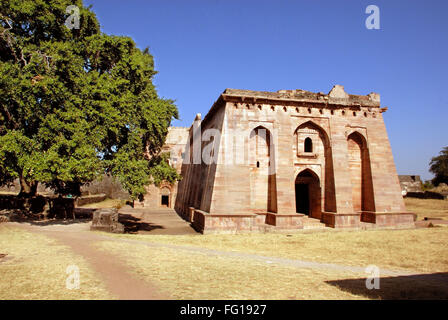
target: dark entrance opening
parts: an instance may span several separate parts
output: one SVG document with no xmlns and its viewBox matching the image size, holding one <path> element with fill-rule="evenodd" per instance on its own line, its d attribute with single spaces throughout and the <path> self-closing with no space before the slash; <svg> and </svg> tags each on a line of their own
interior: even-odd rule
<svg viewBox="0 0 448 320">
<path fill-rule="evenodd" d="M 162 195 L 161 198 L 161 205 L 164 206 L 168 207 L 169 205 L 169 196 L 167 195 Z"/>
<path fill-rule="evenodd" d="M 310 211 L 309 204 L 309 186 L 308 184 L 304 184 L 298 183 L 300 184 L 295 184 L 296 205 L 296 212 L 309 215 Z"/>
<path fill-rule="evenodd" d="M 320 219 L 321 217 L 321 189 L 319 179 L 317 175 L 312 171 L 307 169 L 298 174 L 295 181 L 295 190 L 296 212 L 299 213 L 309 215 L 310 217 Z"/>
</svg>

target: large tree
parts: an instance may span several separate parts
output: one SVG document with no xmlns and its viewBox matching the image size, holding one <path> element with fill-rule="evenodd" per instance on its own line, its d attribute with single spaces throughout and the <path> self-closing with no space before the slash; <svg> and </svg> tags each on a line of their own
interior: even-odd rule
<svg viewBox="0 0 448 320">
<path fill-rule="evenodd" d="M 0 0 L 0 184 L 5 184 L 19 177 L 22 196 L 33 196 L 40 181 L 60 194 L 79 194 L 80 186 L 91 181 L 105 173 L 114 175 L 130 193 L 133 199 L 145 193 L 144 186 L 150 182 L 151 165 L 160 165 L 160 161 L 148 161 L 148 158 L 157 159 L 172 119 L 178 116 L 177 109 L 172 100 L 159 98 L 152 81 L 155 74 L 153 59 L 148 50 L 140 50 L 130 37 L 107 35 L 101 32 L 95 14 L 78 0 Z M 76 11 L 66 13 L 69 5 L 75 5 L 79 10 L 79 29 L 72 15 Z M 163 163 L 161 172 L 166 174 L 168 180 L 176 179 L 177 175 Z"/>
<path fill-rule="evenodd" d="M 444 183 L 448 184 L 448 147 L 444 147 L 440 152 L 438 156 L 432 158 L 430 162 L 430 171 L 436 175 L 432 181 L 432 183 L 436 186 L 440 184 L 440 183 Z"/>
</svg>

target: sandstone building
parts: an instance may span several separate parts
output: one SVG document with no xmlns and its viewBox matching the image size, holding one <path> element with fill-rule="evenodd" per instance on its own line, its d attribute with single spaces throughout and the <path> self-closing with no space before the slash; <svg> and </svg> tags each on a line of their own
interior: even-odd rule
<svg viewBox="0 0 448 320">
<path fill-rule="evenodd" d="M 199 114 L 190 128 L 171 128 L 167 140 L 166 148 L 171 152 L 172 164 L 181 172 L 182 180 L 175 186 L 149 187 L 149 194 L 145 199 L 145 205 L 155 206 L 164 205 L 174 208 L 183 217 L 191 222 L 202 233 L 301 229 L 312 219 L 334 228 L 383 227 L 408 227 L 414 225 L 413 214 L 406 212 L 399 182 L 382 114 L 388 108 L 381 108 L 379 95 L 374 93 L 364 96 L 347 94 L 342 86 L 337 85 L 327 94 L 296 90 L 283 90 L 273 92 L 227 89 L 222 93 L 202 120 Z"/>
<path fill-rule="evenodd" d="M 409 192 L 423 192 L 422 187 L 422 183 L 421 179 L 419 175 L 398 175 L 399 179 L 402 190 L 402 194 L 405 195 Z"/>
<path fill-rule="evenodd" d="M 162 148 L 162 152 L 170 152 L 170 163 L 180 174 L 182 163 L 182 159 L 188 139 L 189 133 L 189 128 L 177 127 L 169 127 L 164 146 Z M 168 207 L 173 208 L 177 194 L 177 183 L 173 185 L 166 183 L 162 183 L 159 187 L 152 184 L 146 187 L 147 193 L 142 202 L 136 202 L 134 206 L 141 207 L 148 207 L 152 208 L 163 207 Z"/>
</svg>

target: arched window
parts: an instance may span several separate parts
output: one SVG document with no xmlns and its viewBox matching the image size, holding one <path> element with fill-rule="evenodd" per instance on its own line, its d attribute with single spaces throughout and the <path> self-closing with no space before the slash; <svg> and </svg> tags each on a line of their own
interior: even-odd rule
<svg viewBox="0 0 448 320">
<path fill-rule="evenodd" d="M 313 152 L 313 147 L 311 138 L 307 137 L 304 142 L 304 152 Z"/>
</svg>

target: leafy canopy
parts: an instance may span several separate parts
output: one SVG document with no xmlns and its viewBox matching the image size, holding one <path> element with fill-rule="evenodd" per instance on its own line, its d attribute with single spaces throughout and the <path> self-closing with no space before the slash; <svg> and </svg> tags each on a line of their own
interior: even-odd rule
<svg viewBox="0 0 448 320">
<path fill-rule="evenodd" d="M 432 158 L 430 162 L 430 171 L 436 175 L 432 181 L 432 183 L 436 186 L 440 184 L 440 183 L 444 183 L 448 184 L 448 147 L 444 147 L 440 152 L 438 156 Z"/>
<path fill-rule="evenodd" d="M 150 174 L 154 173 L 158 179 L 166 179 L 172 182 L 178 177 L 174 170 L 167 168 L 159 153 L 172 119 L 178 117 L 177 109 L 172 100 L 160 98 L 152 82 L 155 73 L 153 58 L 147 49 L 141 51 L 130 37 L 107 35 L 101 32 L 97 18 L 90 8 L 84 7 L 81 0 L 0 0 L 0 184 L 5 184 L 16 178 L 20 179 L 23 193 L 31 192 L 39 181 L 62 194 L 79 194 L 79 187 L 106 173 L 116 176 L 134 199 L 145 192 L 144 186 L 150 182 Z M 64 23 L 71 13 L 65 12 L 69 5 L 77 5 L 80 14 L 79 29 L 69 29 Z M 153 165 L 160 165 L 161 169 L 154 169 Z"/>
</svg>

